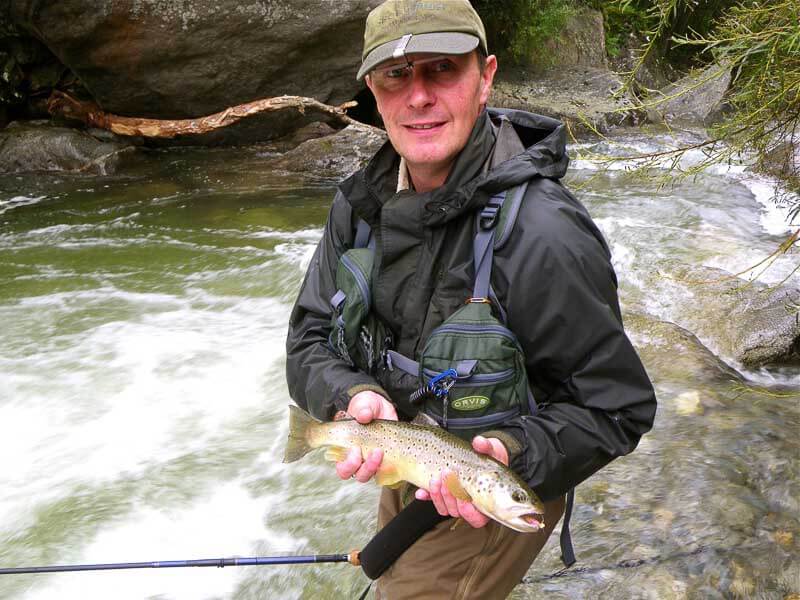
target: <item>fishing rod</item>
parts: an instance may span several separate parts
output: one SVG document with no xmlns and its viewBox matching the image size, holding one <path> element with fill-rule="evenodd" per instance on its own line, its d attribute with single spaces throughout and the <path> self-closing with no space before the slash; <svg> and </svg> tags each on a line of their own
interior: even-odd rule
<svg viewBox="0 0 800 600">
<path fill-rule="evenodd" d="M 32 567 L 0 568 L 0 575 L 31 573 L 48 573 L 101 570 L 159 568 L 249 566 L 346 562 L 354 566 L 360 566 L 366 576 L 373 580 L 379 578 L 395 561 L 408 548 L 423 534 L 448 517 L 439 515 L 433 503 L 414 499 L 402 510 L 359 551 L 354 550 L 346 554 L 244 557 L 152 562 L 63 565 Z"/>
<path fill-rule="evenodd" d="M 329 563 L 346 562 L 356 566 L 360 566 L 360 552 L 355 550 L 347 554 L 328 554 L 310 555 L 237 557 L 188 560 L 144 562 L 64 565 L 56 565 L 33 567 L 0 568 L 0 575 L 35 573 L 48 573 L 102 570 L 157 568 L 204 567 L 251 566 L 295 564 Z"/>
</svg>

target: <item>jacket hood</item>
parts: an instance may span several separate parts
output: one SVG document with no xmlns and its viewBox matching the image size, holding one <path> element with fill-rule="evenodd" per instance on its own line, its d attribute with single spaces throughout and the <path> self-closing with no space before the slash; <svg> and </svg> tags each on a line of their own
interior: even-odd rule
<svg viewBox="0 0 800 600">
<path fill-rule="evenodd" d="M 478 117 L 466 145 L 457 158 L 445 183 L 434 190 L 419 195 L 426 208 L 425 225 L 438 226 L 463 214 L 482 208 L 493 194 L 512 187 L 537 176 L 558 179 L 565 175 L 569 161 L 566 151 L 566 133 L 564 125 L 555 119 L 518 110 L 488 108 Z M 382 204 L 396 193 L 399 156 L 388 141 L 362 170 L 358 171 L 341 183 L 339 189 L 359 216 L 371 225 L 377 224 Z"/>
</svg>

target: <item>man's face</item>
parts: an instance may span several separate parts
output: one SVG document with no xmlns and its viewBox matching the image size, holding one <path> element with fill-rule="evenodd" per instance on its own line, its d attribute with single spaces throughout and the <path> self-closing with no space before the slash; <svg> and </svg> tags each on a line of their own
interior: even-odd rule
<svg viewBox="0 0 800 600">
<path fill-rule="evenodd" d="M 446 177 L 455 158 L 465 145 L 477 118 L 488 99 L 497 65 L 495 56 L 488 57 L 483 73 L 479 69 L 477 52 L 464 55 L 441 55 L 437 57 L 424 54 L 409 55 L 408 60 L 416 65 L 410 69 L 404 67 L 408 61 L 393 61 L 374 70 L 367 78 L 367 84 L 374 95 L 389 137 L 396 151 L 406 159 L 412 177 L 421 172 L 442 174 L 441 183 Z"/>
</svg>

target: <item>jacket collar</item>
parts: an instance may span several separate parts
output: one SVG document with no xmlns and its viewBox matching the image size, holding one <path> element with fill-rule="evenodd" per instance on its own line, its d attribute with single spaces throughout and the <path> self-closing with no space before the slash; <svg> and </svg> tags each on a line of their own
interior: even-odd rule
<svg viewBox="0 0 800 600">
<path fill-rule="evenodd" d="M 556 120 L 522 111 L 495 109 L 487 109 L 479 115 L 464 148 L 458 156 L 445 183 L 432 191 L 416 195 L 426 208 L 424 223 L 428 226 L 438 226 L 467 212 L 473 212 L 485 206 L 492 194 L 519 184 L 535 176 L 561 178 L 566 171 L 568 160 L 565 149 L 566 138 L 564 126 Z M 339 188 L 358 216 L 372 226 L 378 225 L 382 205 L 396 193 L 399 156 L 388 141 L 362 170 L 358 171 L 340 184 Z M 398 193 L 411 195 L 415 192 L 405 191 Z"/>
</svg>

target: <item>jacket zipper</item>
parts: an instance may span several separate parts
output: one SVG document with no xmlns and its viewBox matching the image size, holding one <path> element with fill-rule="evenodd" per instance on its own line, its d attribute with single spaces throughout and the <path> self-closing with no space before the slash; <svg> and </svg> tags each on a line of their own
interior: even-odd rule
<svg viewBox="0 0 800 600">
<path fill-rule="evenodd" d="M 483 374 L 473 374 L 462 379 L 457 379 L 453 386 L 454 388 L 465 387 L 477 387 L 490 385 L 511 379 L 515 373 L 515 369 L 511 368 L 500 372 Z M 424 369 L 423 373 L 426 379 L 429 380 L 438 374 L 436 371 L 429 369 Z"/>
<path fill-rule="evenodd" d="M 447 418 L 447 429 L 468 429 L 493 425 L 498 424 L 508 419 L 518 415 L 520 412 L 519 406 L 511 409 L 501 412 L 482 417 Z M 440 424 L 442 419 L 434 417 Z"/>
<path fill-rule="evenodd" d="M 447 324 L 439 327 L 430 334 L 429 340 L 435 336 L 446 333 L 461 333 L 465 334 L 484 333 L 492 333 L 500 335 L 508 339 L 517 344 L 516 336 L 510 330 L 498 325 L 483 325 L 461 324 Z"/>
</svg>

